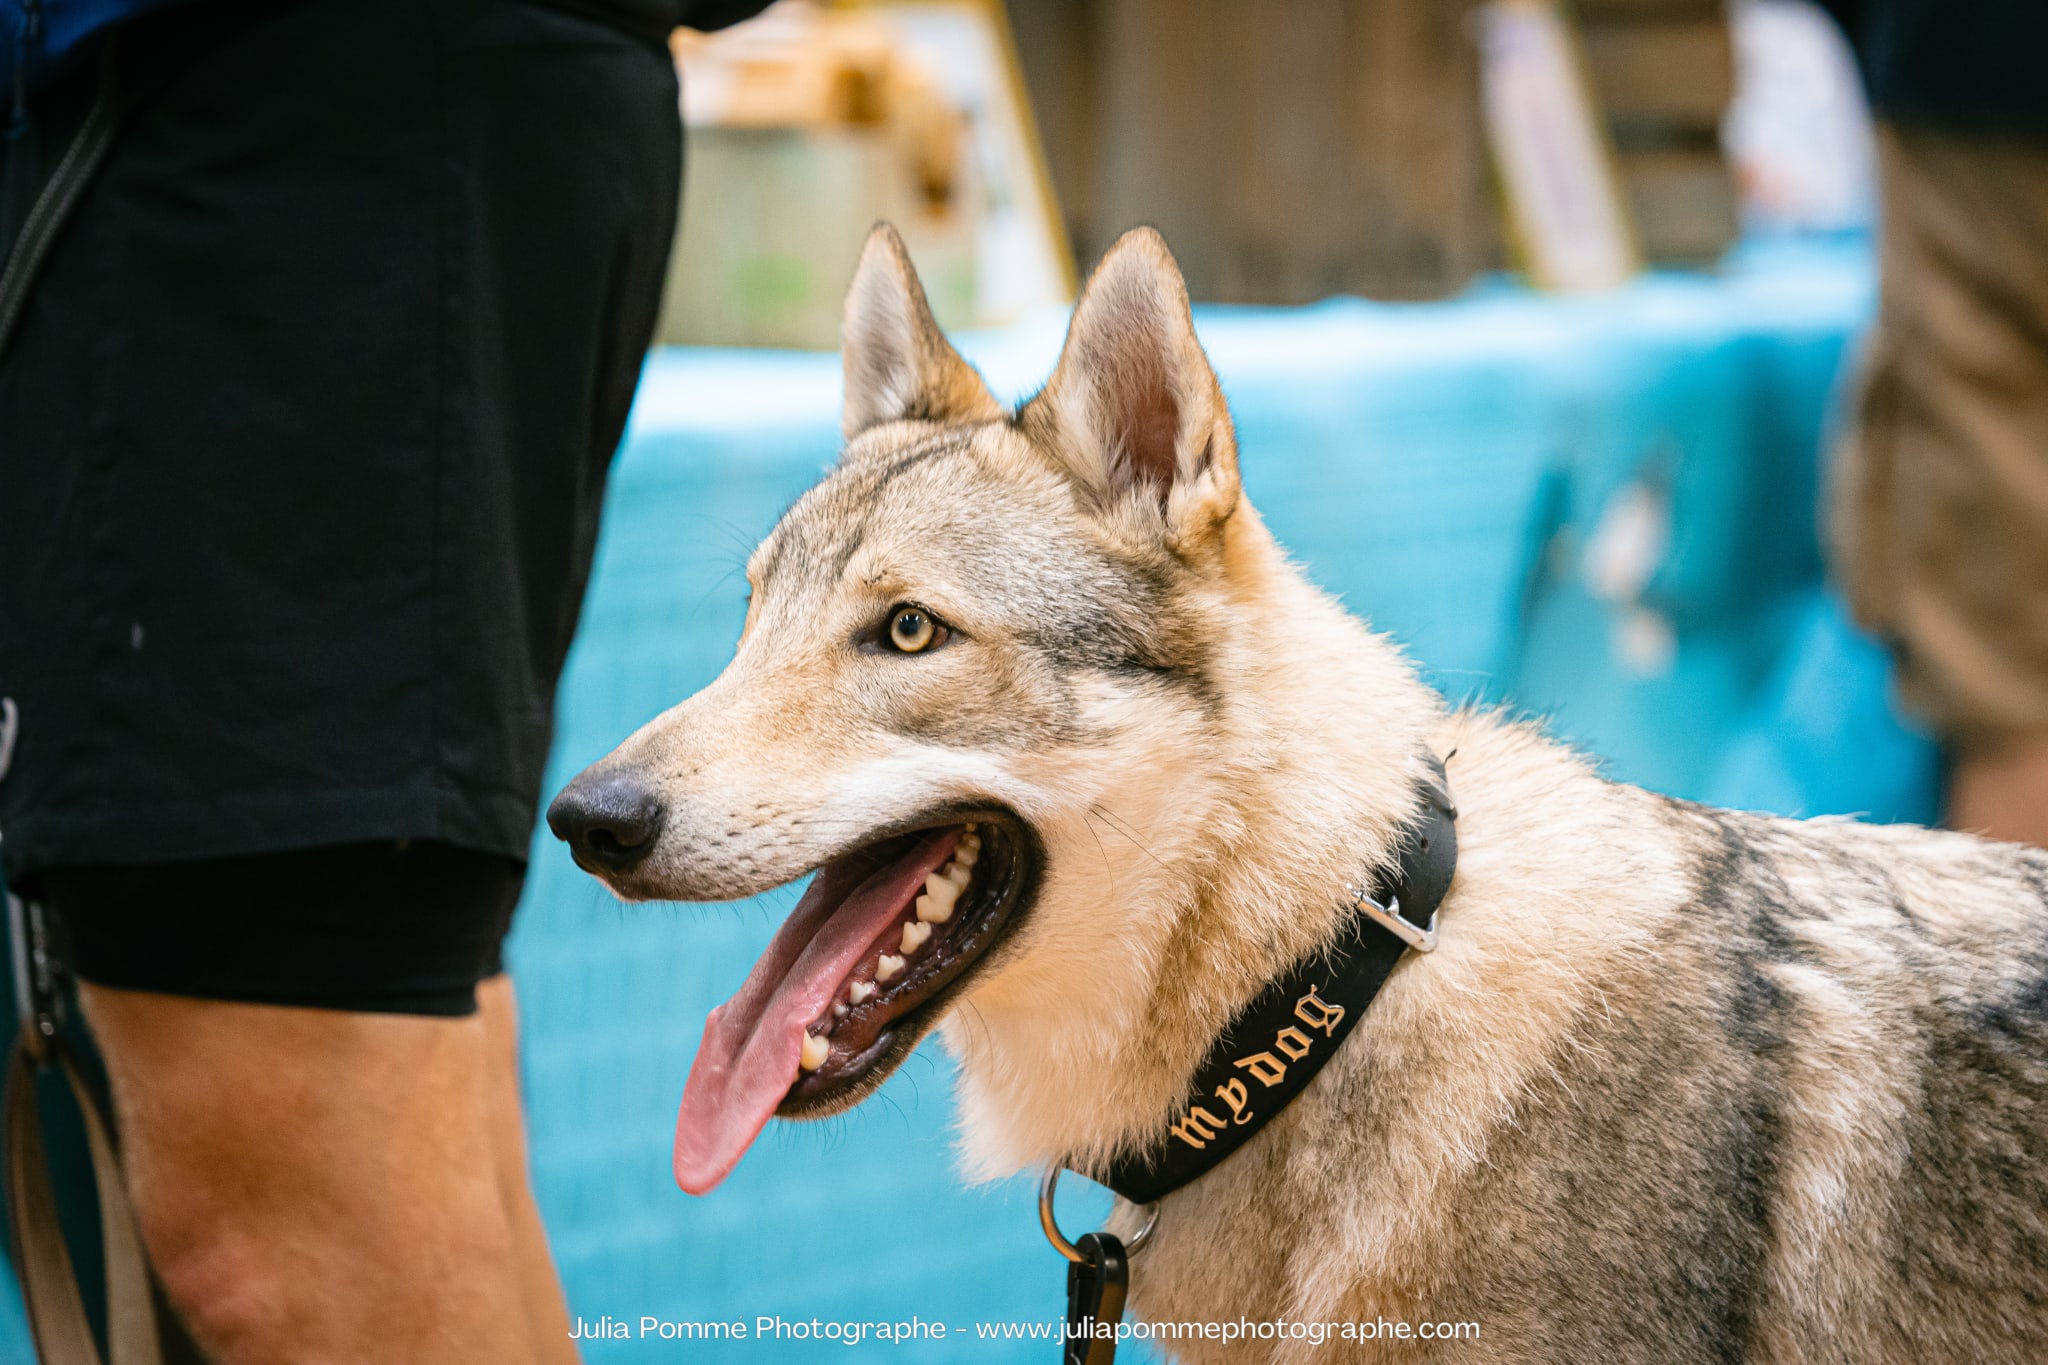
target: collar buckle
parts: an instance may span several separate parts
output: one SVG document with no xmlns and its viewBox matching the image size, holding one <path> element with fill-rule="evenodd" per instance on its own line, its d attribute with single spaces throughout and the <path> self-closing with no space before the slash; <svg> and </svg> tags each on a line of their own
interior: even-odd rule
<svg viewBox="0 0 2048 1365">
<path fill-rule="evenodd" d="M 1384 905 L 1363 887 L 1351 887 L 1354 907 L 1374 922 L 1399 938 L 1417 952 L 1428 953 L 1436 947 L 1437 913 L 1432 911 L 1428 926 L 1418 926 L 1403 916 L 1398 896 L 1389 896 Z"/>
</svg>

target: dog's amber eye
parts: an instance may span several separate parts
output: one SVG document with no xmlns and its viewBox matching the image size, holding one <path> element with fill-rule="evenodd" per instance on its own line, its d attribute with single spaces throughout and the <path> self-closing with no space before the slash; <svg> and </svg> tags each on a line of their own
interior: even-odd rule
<svg viewBox="0 0 2048 1365">
<path fill-rule="evenodd" d="M 889 642 L 898 651 L 908 653 L 923 651 L 939 640 L 941 628 L 923 608 L 905 605 L 892 610 L 888 631 Z"/>
</svg>

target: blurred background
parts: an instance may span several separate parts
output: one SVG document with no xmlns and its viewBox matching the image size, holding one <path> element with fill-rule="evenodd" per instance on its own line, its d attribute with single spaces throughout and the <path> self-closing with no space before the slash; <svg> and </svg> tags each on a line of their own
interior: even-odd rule
<svg viewBox="0 0 2048 1365">
<path fill-rule="evenodd" d="M 563 687 L 548 791 L 717 673 L 739 632 L 745 554 L 838 450 L 840 301 L 868 226 L 883 217 L 903 229 L 940 318 L 1004 398 L 1028 395 L 1054 363 L 1078 274 L 1126 227 L 1156 224 L 1185 268 L 1201 334 L 1237 416 L 1248 492 L 1312 576 L 1402 643 L 1452 699 L 1511 705 L 1597 756 L 1613 776 L 1690 798 L 1792 814 L 1928 821 L 1936 814 L 1937 749 L 1895 707 L 1886 653 L 1855 630 L 1825 578 L 1817 528 L 1826 457 L 1876 294 L 1872 133 L 1852 59 L 1834 23 L 1802 0 L 1500 0 L 1040 0 L 824 5 L 789 0 L 717 37 L 675 36 L 689 134 L 684 211 L 659 336 L 615 471 L 595 576 Z M 1046 1320 L 1063 1310 L 1064 1264 L 1038 1233 L 1028 1178 L 971 1190 L 952 1171 L 950 1064 L 935 1042 L 850 1117 L 772 1128 L 723 1188 L 701 1200 L 679 1194 L 668 1173 L 675 1107 L 707 1011 L 735 989 L 795 893 L 729 907 L 618 906 L 542 831 L 511 951 L 526 1015 L 525 1062 L 537 1188 L 575 1315 L 683 1319 Z M 1047 1344 L 959 1341 L 907 1346 L 586 1344 L 587 1359 L 1040 1360 Z M 1078 1230 L 1108 1207 L 1085 1187 L 1063 1195 L 1062 1218 Z"/>
</svg>

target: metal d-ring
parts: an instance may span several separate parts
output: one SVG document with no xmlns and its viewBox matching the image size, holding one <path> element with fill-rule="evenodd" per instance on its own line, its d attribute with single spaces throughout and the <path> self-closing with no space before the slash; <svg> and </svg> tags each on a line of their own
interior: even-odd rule
<svg viewBox="0 0 2048 1365">
<path fill-rule="evenodd" d="M 1039 1212 L 1042 1230 L 1052 1246 L 1071 1262 L 1082 1263 L 1087 1259 L 1075 1244 L 1068 1240 L 1057 1225 L 1053 1204 L 1054 1192 L 1063 1167 L 1054 1164 L 1048 1168 L 1042 1182 L 1039 1197 Z M 1158 1205 L 1156 1201 L 1142 1207 L 1148 1214 L 1143 1226 L 1124 1246 L 1125 1255 L 1133 1255 L 1143 1247 L 1151 1236 L 1158 1222 Z"/>
</svg>

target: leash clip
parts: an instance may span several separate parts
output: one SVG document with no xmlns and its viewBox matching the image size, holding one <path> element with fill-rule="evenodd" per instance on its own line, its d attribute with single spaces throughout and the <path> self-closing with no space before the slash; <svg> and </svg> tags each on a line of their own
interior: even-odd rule
<svg viewBox="0 0 2048 1365">
<path fill-rule="evenodd" d="M 1042 1230 L 1053 1248 L 1071 1262 L 1084 1262 L 1087 1258 L 1082 1249 L 1064 1235 L 1057 1224 L 1054 1208 L 1054 1195 L 1062 1167 L 1054 1165 L 1047 1168 L 1039 1193 L 1039 1213 Z M 1134 1255 L 1150 1240 L 1158 1221 L 1158 1205 L 1156 1201 L 1141 1207 L 1149 1214 L 1141 1230 L 1123 1248 L 1125 1255 Z"/>
<path fill-rule="evenodd" d="M 1403 916 L 1398 896 L 1390 896 L 1384 905 L 1361 886 L 1350 887 L 1355 908 L 1381 927 L 1392 933 L 1418 952 L 1429 953 L 1436 945 L 1438 915 L 1433 911 L 1427 927 L 1416 925 Z"/>
<path fill-rule="evenodd" d="M 7 904 L 18 1017 L 18 1033 L 24 1052 L 37 1067 L 49 1064 L 58 1034 L 57 993 L 54 970 L 47 948 L 42 908 L 9 891 Z"/>
<path fill-rule="evenodd" d="M 1158 1220 L 1158 1202 L 1144 1206 L 1148 1219 L 1127 1246 L 1108 1232 L 1083 1234 L 1078 1244 L 1068 1240 L 1058 1227 L 1052 1201 L 1062 1167 L 1049 1166 L 1040 1188 L 1039 1210 L 1042 1229 L 1053 1247 L 1068 1259 L 1068 1310 L 1062 1350 L 1062 1365 L 1114 1365 L 1117 1339 L 1129 1286 L 1129 1260 L 1151 1237 Z"/>
</svg>

